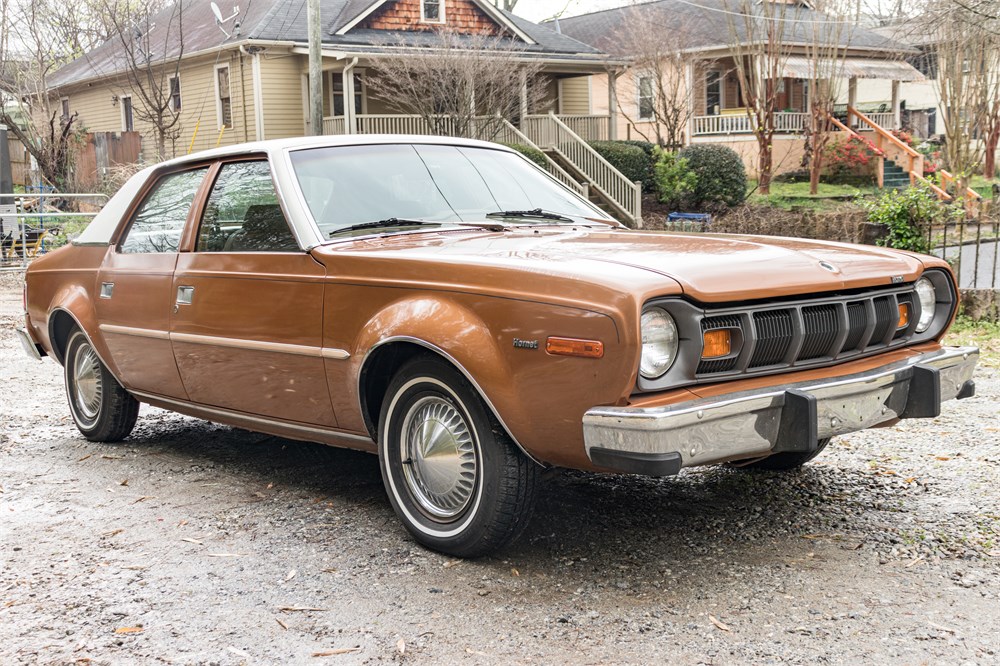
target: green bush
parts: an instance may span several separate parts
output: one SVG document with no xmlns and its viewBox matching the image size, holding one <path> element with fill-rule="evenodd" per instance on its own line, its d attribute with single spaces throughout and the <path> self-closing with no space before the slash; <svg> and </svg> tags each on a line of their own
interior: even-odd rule
<svg viewBox="0 0 1000 666">
<path fill-rule="evenodd" d="M 596 141 L 589 144 L 592 148 L 631 181 L 642 181 L 645 190 L 647 185 L 652 182 L 652 161 L 649 155 L 640 147 L 620 141 Z"/>
<path fill-rule="evenodd" d="M 684 205 L 695 190 L 697 185 L 697 176 L 689 167 L 687 160 L 674 153 L 667 152 L 657 148 L 655 153 L 656 157 L 656 162 L 654 166 L 654 175 L 656 191 L 661 202 L 674 206 Z"/>
<path fill-rule="evenodd" d="M 866 212 L 867 222 L 884 225 L 887 229 L 886 237 L 877 241 L 878 245 L 924 253 L 929 251 L 926 230 L 930 225 L 960 220 L 964 213 L 961 203 L 948 205 L 940 203 L 935 195 L 925 185 L 901 190 L 887 190 L 875 199 L 861 200 L 860 204 Z"/>
<path fill-rule="evenodd" d="M 679 157 L 686 159 L 689 167 L 697 175 L 697 182 L 690 198 L 692 205 L 702 207 L 714 207 L 720 204 L 730 207 L 739 205 L 745 200 L 747 191 L 747 177 L 743 161 L 735 151 L 725 146 L 708 144 L 697 144 L 686 147 L 679 153 Z"/>
<path fill-rule="evenodd" d="M 523 144 L 502 144 L 520 153 L 533 162 L 542 168 L 547 170 L 548 166 L 548 162 L 544 154 L 539 149 Z"/>
</svg>

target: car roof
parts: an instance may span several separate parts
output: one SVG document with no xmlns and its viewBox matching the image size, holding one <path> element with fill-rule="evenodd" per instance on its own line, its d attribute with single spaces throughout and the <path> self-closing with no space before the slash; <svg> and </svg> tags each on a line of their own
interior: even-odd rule
<svg viewBox="0 0 1000 666">
<path fill-rule="evenodd" d="M 272 155 L 283 151 L 327 147 L 387 144 L 415 144 L 448 145 L 487 148 L 514 152 L 509 148 L 500 144 L 480 140 L 451 137 L 424 135 L 381 134 L 356 134 L 352 135 L 329 135 L 276 139 L 243 143 L 198 152 L 169 160 L 155 166 L 158 167 L 180 165 L 187 163 L 234 156 L 265 153 Z"/>
</svg>

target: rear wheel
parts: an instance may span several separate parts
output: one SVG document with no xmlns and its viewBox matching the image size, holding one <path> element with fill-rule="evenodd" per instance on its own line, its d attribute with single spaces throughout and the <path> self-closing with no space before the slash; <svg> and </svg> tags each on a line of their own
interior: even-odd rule
<svg viewBox="0 0 1000 666">
<path fill-rule="evenodd" d="M 494 551 L 513 541 L 528 523 L 533 504 L 538 467 L 519 451 L 465 378 L 447 363 L 432 357 L 421 357 L 406 364 L 390 382 L 379 419 L 379 455 L 383 480 L 394 509 L 404 525 L 417 541 L 432 549 L 460 557 L 477 557 Z"/>
<path fill-rule="evenodd" d="M 124 389 L 104 366 L 86 335 L 78 329 L 72 332 L 67 343 L 64 369 L 66 389 L 71 413 L 75 423 L 82 434 L 91 441 L 106 442 L 120 441 L 131 433 L 138 416 L 139 402 Z"/>
<path fill-rule="evenodd" d="M 741 469 L 750 469 L 776 471 L 786 471 L 799 468 L 819 455 L 830 442 L 830 438 L 819 440 L 817 449 L 809 452 L 783 452 L 774 454 L 763 459 L 744 464 L 736 462 L 731 465 Z"/>
</svg>

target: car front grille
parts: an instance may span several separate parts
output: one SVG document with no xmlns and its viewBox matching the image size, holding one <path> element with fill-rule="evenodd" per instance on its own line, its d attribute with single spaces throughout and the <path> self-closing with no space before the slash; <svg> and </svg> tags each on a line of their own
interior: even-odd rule
<svg viewBox="0 0 1000 666">
<path fill-rule="evenodd" d="M 783 369 L 826 365 L 871 353 L 877 350 L 905 344 L 912 335 L 918 314 L 914 309 L 915 299 L 911 288 L 873 290 L 866 293 L 815 299 L 792 303 L 752 306 L 717 314 L 709 311 L 701 322 L 702 332 L 722 328 L 733 330 L 732 338 L 740 343 L 728 357 L 700 360 L 695 374 L 700 378 L 740 375 L 765 374 Z M 909 323 L 901 328 L 897 327 L 901 302 L 909 306 Z"/>
</svg>

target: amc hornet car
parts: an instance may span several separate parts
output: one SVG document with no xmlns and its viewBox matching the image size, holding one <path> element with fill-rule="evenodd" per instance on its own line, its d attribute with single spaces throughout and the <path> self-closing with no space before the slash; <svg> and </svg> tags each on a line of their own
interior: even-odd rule
<svg viewBox="0 0 1000 666">
<path fill-rule="evenodd" d="M 946 400 L 971 396 L 978 350 L 940 345 L 959 302 L 949 265 L 935 258 L 879 248 L 784 238 L 638 232 L 625 228 L 512 150 L 485 142 L 429 137 L 361 136 L 270 141 L 211 151 L 150 167 L 128 181 L 73 244 L 36 259 L 26 274 L 26 327 L 19 332 L 27 351 L 62 363 L 71 416 L 86 439 L 110 443 L 129 436 L 142 403 L 255 431 L 377 453 L 390 503 L 409 532 L 429 548 L 459 556 L 481 556 L 513 540 L 528 521 L 539 470 L 547 466 L 664 476 L 687 467 L 719 463 L 780 470 L 795 468 L 816 456 L 837 435 L 910 418 L 935 417 Z"/>
</svg>

